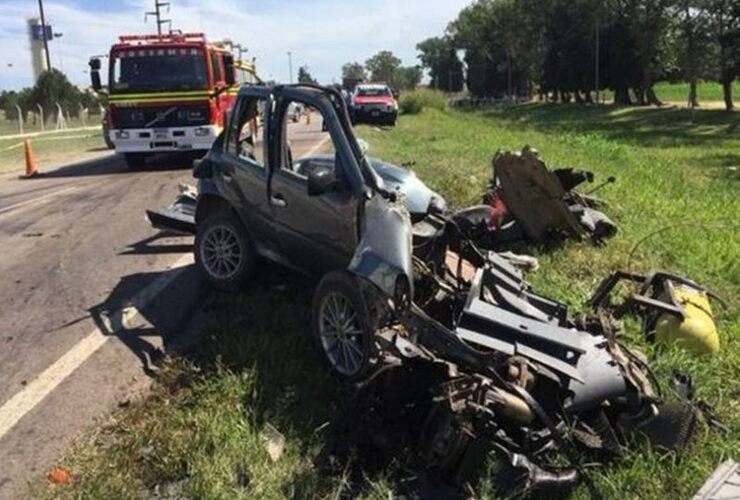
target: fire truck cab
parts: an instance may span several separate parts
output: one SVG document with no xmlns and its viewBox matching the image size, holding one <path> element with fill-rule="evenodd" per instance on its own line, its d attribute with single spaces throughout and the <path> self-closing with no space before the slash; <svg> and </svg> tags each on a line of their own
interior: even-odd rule
<svg viewBox="0 0 740 500">
<path fill-rule="evenodd" d="M 227 43 L 209 43 L 203 33 L 174 33 L 165 35 L 135 35 L 119 37 L 119 43 L 112 46 L 109 56 L 107 133 L 117 152 L 122 154 L 130 167 L 141 167 L 148 157 L 156 153 L 184 153 L 195 156 L 205 154 L 222 130 L 225 113 L 233 106 L 240 83 L 256 83 L 254 63 L 239 61 L 227 48 Z M 102 87 L 100 75 L 101 66 L 100 59 L 95 58 L 90 61 L 93 88 L 99 91 Z"/>
</svg>

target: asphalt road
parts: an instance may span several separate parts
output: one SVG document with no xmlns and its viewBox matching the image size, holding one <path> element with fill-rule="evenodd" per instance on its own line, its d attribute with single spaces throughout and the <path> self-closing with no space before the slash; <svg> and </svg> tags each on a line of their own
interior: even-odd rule
<svg viewBox="0 0 740 500">
<path fill-rule="evenodd" d="M 115 408 L 149 387 L 152 364 L 163 352 L 186 350 L 202 331 L 206 314 L 198 307 L 207 293 L 192 265 L 192 237 L 170 237 L 153 230 L 144 219 L 144 209 L 167 206 L 175 197 L 178 183 L 193 183 L 189 167 L 175 158 L 157 157 L 145 170 L 129 171 L 118 155 L 47 171 L 43 178 L 21 181 L 16 174 L 0 176 L 0 387 L 0 499 L 23 497 L 27 482 L 40 479 L 73 440 Z M 311 125 L 291 124 L 290 133 L 294 158 L 326 148 L 327 142 L 316 119 Z"/>
</svg>

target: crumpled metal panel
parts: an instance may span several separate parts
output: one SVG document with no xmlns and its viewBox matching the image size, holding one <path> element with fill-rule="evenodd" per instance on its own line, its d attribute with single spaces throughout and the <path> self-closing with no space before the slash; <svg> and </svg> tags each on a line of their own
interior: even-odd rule
<svg viewBox="0 0 740 500">
<path fill-rule="evenodd" d="M 370 281 L 389 297 L 395 298 L 398 278 L 403 277 L 408 287 L 409 296 L 413 298 L 412 239 L 412 228 L 409 213 L 402 200 L 389 201 L 376 194 L 366 203 L 363 234 L 349 267 L 349 271 Z"/>
</svg>

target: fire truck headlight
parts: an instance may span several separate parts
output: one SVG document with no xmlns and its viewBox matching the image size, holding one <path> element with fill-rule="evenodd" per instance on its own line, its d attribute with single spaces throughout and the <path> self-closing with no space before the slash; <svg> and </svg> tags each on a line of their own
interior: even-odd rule
<svg viewBox="0 0 740 500">
<path fill-rule="evenodd" d="M 129 139 L 130 135 L 128 131 L 124 130 L 117 130 L 115 134 L 115 138 L 125 140 Z"/>
<path fill-rule="evenodd" d="M 202 137 L 207 136 L 210 134 L 210 130 L 207 128 L 203 127 L 199 127 L 195 129 L 194 133 L 196 137 Z"/>
</svg>

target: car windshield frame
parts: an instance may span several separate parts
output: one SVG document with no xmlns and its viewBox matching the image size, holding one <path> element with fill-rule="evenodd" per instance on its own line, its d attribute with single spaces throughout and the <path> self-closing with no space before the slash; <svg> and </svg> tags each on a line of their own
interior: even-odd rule
<svg viewBox="0 0 740 500">
<path fill-rule="evenodd" d="M 358 87 L 356 96 L 361 97 L 388 97 L 392 96 L 391 90 L 387 87 L 382 88 L 380 87 Z"/>
<path fill-rule="evenodd" d="M 176 49 L 164 48 L 156 49 L 138 49 L 122 50 L 111 54 L 110 72 L 109 77 L 111 94 L 138 92 L 187 91 L 207 90 L 209 86 L 208 62 L 204 51 L 197 48 Z M 193 78 L 186 78 L 189 74 Z M 124 72 L 129 74 L 123 76 Z"/>
</svg>

